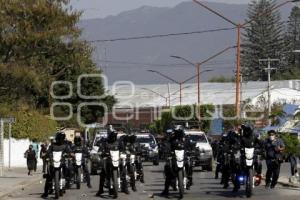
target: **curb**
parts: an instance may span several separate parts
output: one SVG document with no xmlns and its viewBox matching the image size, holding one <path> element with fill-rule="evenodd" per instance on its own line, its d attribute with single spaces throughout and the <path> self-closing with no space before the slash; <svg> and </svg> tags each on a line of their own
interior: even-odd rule
<svg viewBox="0 0 300 200">
<path fill-rule="evenodd" d="M 285 187 L 296 188 L 300 188 L 300 184 L 295 184 L 287 182 L 285 182 L 278 180 L 277 183 Z M 265 177 L 262 177 L 262 180 L 265 180 Z"/>
<path fill-rule="evenodd" d="M 13 193 L 19 190 L 23 190 L 28 187 L 42 180 L 42 177 L 37 177 L 37 178 L 30 181 L 23 181 L 21 182 L 11 190 L 10 190 L 5 193 L 0 195 L 0 200 L 4 199 Z"/>
</svg>

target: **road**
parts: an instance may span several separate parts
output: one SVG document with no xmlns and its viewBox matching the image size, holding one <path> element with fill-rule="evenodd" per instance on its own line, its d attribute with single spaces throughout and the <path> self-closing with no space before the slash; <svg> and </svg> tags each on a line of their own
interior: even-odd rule
<svg viewBox="0 0 300 200">
<path fill-rule="evenodd" d="M 183 199 L 192 200 L 200 199 L 207 200 L 212 200 L 229 199 L 233 198 L 238 199 L 246 199 L 243 190 L 235 194 L 231 192 L 232 186 L 230 189 L 224 190 L 219 183 L 220 180 L 213 179 L 213 174 L 208 172 L 202 172 L 196 168 L 194 176 L 194 185 L 191 190 L 187 191 Z M 149 199 L 162 200 L 167 198 L 160 197 L 159 195 L 163 188 L 164 181 L 162 169 L 163 169 L 163 163 L 158 166 L 152 166 L 146 162 L 144 169 L 145 171 L 145 184 L 138 184 L 138 192 L 131 192 L 130 195 L 120 194 L 119 199 L 126 200 L 142 200 Z M 269 189 L 267 190 L 262 186 L 255 188 L 255 194 L 252 199 L 256 200 L 266 199 L 279 200 L 283 199 L 288 200 L 298 200 L 300 195 L 300 189 L 292 188 L 285 188 L 279 185 L 274 189 Z M 84 184 L 81 190 L 72 189 L 68 191 L 62 199 L 67 200 L 101 199 L 95 196 L 97 189 L 99 180 L 99 176 L 92 176 L 92 181 L 93 189 L 88 189 Z M 15 199 L 13 200 L 22 199 L 40 199 L 40 196 L 43 189 L 44 182 L 42 182 L 31 186 L 31 187 L 15 193 L 5 199 Z M 177 199 L 177 194 L 172 191 L 168 199 Z M 102 199 L 110 199 L 109 196 L 104 195 Z M 50 195 L 49 199 L 52 199 Z"/>
</svg>

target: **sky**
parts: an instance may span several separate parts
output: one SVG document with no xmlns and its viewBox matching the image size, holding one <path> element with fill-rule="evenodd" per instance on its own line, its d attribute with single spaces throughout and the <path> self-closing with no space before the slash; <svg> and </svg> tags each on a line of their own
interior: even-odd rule
<svg viewBox="0 0 300 200">
<path fill-rule="evenodd" d="M 71 0 L 71 4 L 73 8 L 73 9 L 80 10 L 84 10 L 84 12 L 82 16 L 82 19 L 100 18 L 106 17 L 110 15 L 116 15 L 124 11 L 135 9 L 146 5 L 160 7 L 171 7 L 185 1 L 192 1 L 190 0 Z M 207 1 L 212 2 L 235 3 L 242 4 L 246 4 L 251 1 L 249 0 L 207 0 Z"/>
</svg>

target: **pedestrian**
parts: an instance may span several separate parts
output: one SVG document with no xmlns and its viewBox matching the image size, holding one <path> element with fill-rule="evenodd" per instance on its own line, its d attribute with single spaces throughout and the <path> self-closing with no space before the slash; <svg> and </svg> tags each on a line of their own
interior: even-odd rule
<svg viewBox="0 0 300 200">
<path fill-rule="evenodd" d="M 35 152 L 36 158 L 35 156 L 34 170 L 36 173 L 38 160 L 39 150 L 39 146 L 36 139 L 33 139 L 32 142 L 32 144 L 31 144 L 33 148 L 33 149 Z"/>
<path fill-rule="evenodd" d="M 34 146 L 30 145 L 28 150 L 25 152 L 24 156 L 27 160 L 28 176 L 32 176 L 32 172 L 34 169 L 36 157 L 35 150 L 34 152 L 33 147 Z"/>
<path fill-rule="evenodd" d="M 288 161 L 289 159 L 291 170 L 291 176 L 294 177 L 294 176 L 298 177 L 297 168 L 297 156 L 295 154 L 291 153 L 290 155 L 289 153 Z"/>
<path fill-rule="evenodd" d="M 275 188 L 276 185 L 279 177 L 281 163 L 283 162 L 283 158 L 282 154 L 284 150 L 285 146 L 282 140 L 278 137 L 276 137 L 276 132 L 273 130 L 271 130 L 267 132 L 269 137 L 268 137 L 265 142 L 266 160 L 267 169 L 266 176 L 266 188 L 267 188 L 271 187 L 271 189 Z"/>
<path fill-rule="evenodd" d="M 40 158 L 42 159 L 43 165 L 43 173 L 47 172 L 46 171 L 46 159 L 47 149 L 47 145 L 45 144 L 41 144 Z"/>
</svg>

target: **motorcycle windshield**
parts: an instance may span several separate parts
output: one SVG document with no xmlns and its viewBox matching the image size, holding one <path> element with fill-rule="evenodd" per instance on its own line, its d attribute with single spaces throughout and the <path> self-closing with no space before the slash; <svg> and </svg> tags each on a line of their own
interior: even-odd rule
<svg viewBox="0 0 300 200">
<path fill-rule="evenodd" d="M 119 151 L 110 151 L 110 156 L 111 154 L 112 161 L 119 161 Z"/>
<path fill-rule="evenodd" d="M 53 156 L 54 166 L 56 168 L 60 167 L 62 156 L 62 152 L 61 151 L 59 152 L 53 152 Z"/>
<path fill-rule="evenodd" d="M 183 161 L 184 159 L 184 150 L 175 150 L 176 160 L 179 161 Z"/>
<path fill-rule="evenodd" d="M 252 148 L 245 148 L 245 155 L 247 160 L 249 160 L 253 159 L 254 155 L 254 150 L 256 149 Z"/>
<path fill-rule="evenodd" d="M 79 165 L 81 165 L 82 157 L 82 153 L 75 153 L 76 164 Z"/>
</svg>

